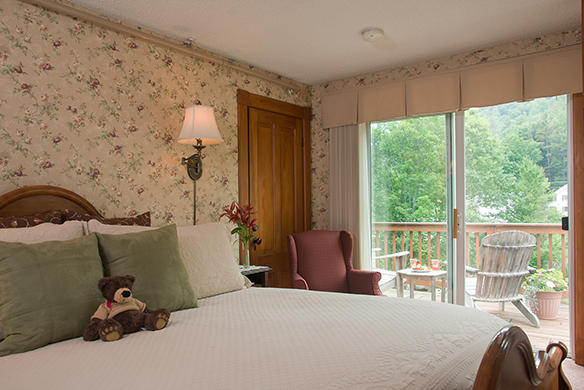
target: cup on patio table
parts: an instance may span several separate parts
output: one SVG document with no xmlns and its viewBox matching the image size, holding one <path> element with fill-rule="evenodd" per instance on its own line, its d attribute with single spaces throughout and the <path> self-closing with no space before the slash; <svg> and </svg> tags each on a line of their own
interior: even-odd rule
<svg viewBox="0 0 584 390">
<path fill-rule="evenodd" d="M 442 261 L 441 260 L 433 259 L 431 261 L 431 268 L 433 271 L 437 271 L 441 269 L 442 263 Z"/>
<path fill-rule="evenodd" d="M 410 268 L 413 269 L 418 269 L 421 265 L 420 261 L 417 259 L 412 258 L 409 260 L 410 264 Z"/>
</svg>

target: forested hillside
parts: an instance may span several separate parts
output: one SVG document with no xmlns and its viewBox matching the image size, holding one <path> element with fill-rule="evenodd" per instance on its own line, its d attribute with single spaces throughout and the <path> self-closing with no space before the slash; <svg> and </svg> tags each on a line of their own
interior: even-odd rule
<svg viewBox="0 0 584 390">
<path fill-rule="evenodd" d="M 555 190 L 567 183 L 567 134 L 566 97 L 557 97 L 471 110 L 465 113 L 466 182 L 467 200 L 467 222 L 503 222 L 516 223 L 559 222 L 560 214 L 555 210 L 548 207 Z M 446 222 L 446 205 L 445 116 L 435 116 L 372 124 L 371 140 L 372 144 L 372 206 L 374 222 Z"/>
</svg>

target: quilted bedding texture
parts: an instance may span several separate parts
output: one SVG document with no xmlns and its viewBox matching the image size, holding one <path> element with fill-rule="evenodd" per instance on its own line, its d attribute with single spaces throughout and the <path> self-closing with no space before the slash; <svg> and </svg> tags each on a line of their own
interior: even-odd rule
<svg viewBox="0 0 584 390">
<path fill-rule="evenodd" d="M 85 342 L 80 338 L 64 341 L 29 352 L 0 358 L 0 384 L 4 389 L 102 389 L 105 383 L 110 390 L 140 388 L 193 389 L 412 389 L 471 389 L 482 357 L 493 336 L 507 322 L 487 313 L 463 307 L 434 302 L 384 297 L 269 288 L 250 288 L 199 300 L 199 308 L 174 312 L 167 328 L 157 332 L 144 331 L 128 335 L 116 342 Z"/>
</svg>

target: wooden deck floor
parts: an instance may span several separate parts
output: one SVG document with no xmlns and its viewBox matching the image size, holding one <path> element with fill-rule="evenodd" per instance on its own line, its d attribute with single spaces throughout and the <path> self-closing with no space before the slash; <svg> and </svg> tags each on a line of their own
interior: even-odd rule
<svg viewBox="0 0 584 390">
<path fill-rule="evenodd" d="M 562 341 L 569 347 L 569 339 L 570 335 L 569 326 L 569 306 L 566 298 L 562 304 L 556 320 L 540 320 L 540 328 L 535 328 L 513 304 L 505 304 L 505 311 L 499 311 L 499 303 L 493 303 L 477 302 L 480 309 L 491 314 L 496 315 L 513 325 L 521 327 L 528 336 L 534 348 L 539 349 L 545 349 L 550 341 Z M 415 290 L 415 299 L 431 300 L 431 297 L 429 292 Z M 396 289 L 390 289 L 383 292 L 388 296 L 396 296 Z M 409 291 L 404 291 L 405 299 L 409 299 Z"/>
</svg>

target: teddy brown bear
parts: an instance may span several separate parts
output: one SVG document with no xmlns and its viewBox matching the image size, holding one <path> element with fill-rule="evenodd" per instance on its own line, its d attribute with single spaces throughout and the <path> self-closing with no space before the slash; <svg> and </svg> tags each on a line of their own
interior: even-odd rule
<svg viewBox="0 0 584 390">
<path fill-rule="evenodd" d="M 117 276 L 105 277 L 99 280 L 98 287 L 107 302 L 101 304 L 91 318 L 90 323 L 83 332 L 83 340 L 88 341 L 100 339 L 104 341 L 114 341 L 122 338 L 126 334 L 137 332 L 143 328 L 154 331 L 164 328 L 168 323 L 170 316 L 170 311 L 164 308 L 151 310 L 142 302 L 132 297 L 132 288 L 136 278 L 130 274 L 123 276 Z"/>
</svg>

